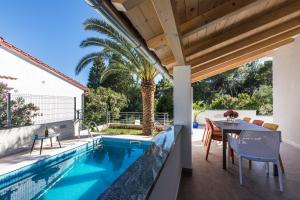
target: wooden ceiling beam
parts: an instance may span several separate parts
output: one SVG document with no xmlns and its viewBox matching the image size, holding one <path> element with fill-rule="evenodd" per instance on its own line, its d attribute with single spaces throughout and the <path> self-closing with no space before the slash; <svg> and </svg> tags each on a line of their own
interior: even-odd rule
<svg viewBox="0 0 300 200">
<path fill-rule="evenodd" d="M 164 34 L 160 34 L 154 37 L 149 40 L 146 41 L 148 48 L 153 49 L 151 50 L 156 50 L 162 47 L 162 46 L 166 46 L 167 45 L 167 41 L 165 36 Z"/>
<path fill-rule="evenodd" d="M 213 23 L 217 23 L 227 17 L 235 15 L 239 12 L 246 10 L 260 3 L 262 3 L 262 0 L 230 0 L 226 2 L 215 8 L 208 11 L 207 12 L 197 16 L 190 20 L 180 25 L 179 26 L 180 31 L 183 36 L 181 37 L 186 37 L 194 33 L 199 31 L 198 29 L 202 27 L 206 27 Z M 166 41 L 165 37 L 163 33 L 160 33 L 160 34 L 154 37 L 147 41 L 147 45 L 149 43 L 148 47 L 152 49 L 155 49 L 167 44 Z M 115 0 L 118 1 L 126 1 L 124 0 Z"/>
<path fill-rule="evenodd" d="M 251 46 L 260 42 L 273 38 L 273 41 L 277 41 L 284 40 L 288 38 L 290 38 L 300 33 L 300 18 L 295 18 L 297 19 L 289 20 L 291 21 L 279 25 L 273 28 L 249 37 L 225 47 L 204 55 L 189 62 L 188 63 L 195 68 L 199 66 L 203 65 L 219 58 Z"/>
<path fill-rule="evenodd" d="M 248 21 L 240 25 L 230 29 L 227 31 L 212 38 L 199 41 L 196 44 L 185 50 L 185 57 L 186 55 L 188 60 L 195 58 L 210 52 L 217 48 L 228 45 L 232 43 L 246 38 L 252 35 L 265 30 L 281 23 L 283 23 L 289 20 L 300 16 L 300 1 L 295 1 L 293 2 L 289 2 L 285 5 L 271 12 L 269 12 L 264 15 L 260 17 L 255 19 L 251 19 Z"/>
<path fill-rule="evenodd" d="M 133 8 L 137 6 L 145 0 L 111 0 L 111 1 L 114 6 L 118 11 L 127 12 Z"/>
<path fill-rule="evenodd" d="M 248 10 L 260 4 L 265 2 L 261 0 L 229 0 L 224 3 L 202 14 L 180 25 L 180 27 L 182 34 L 183 38 L 187 37 L 203 30 L 209 26 L 213 24 L 216 24 L 229 17 L 235 16 L 236 15 L 241 12 Z"/>
<path fill-rule="evenodd" d="M 203 80 L 210 77 L 215 76 L 215 75 L 223 73 L 232 69 L 234 69 L 239 67 L 244 64 L 246 64 L 253 61 L 257 60 L 266 56 L 270 54 L 273 51 L 269 51 L 250 57 L 249 57 L 243 60 L 241 60 L 237 62 L 232 64 L 227 64 L 229 65 L 225 66 L 224 67 L 217 70 L 206 73 L 202 75 L 197 76 L 192 78 L 192 83 Z"/>
<path fill-rule="evenodd" d="M 210 74 L 217 71 L 223 71 L 220 69 L 230 66 L 240 66 L 236 63 L 245 62 L 243 61 L 247 60 L 253 61 L 255 56 L 263 54 L 267 52 L 269 52 L 284 45 L 292 43 L 294 40 L 293 38 L 289 38 L 289 39 L 284 40 L 262 48 L 260 48 L 254 51 L 248 52 L 246 52 L 242 55 L 234 58 L 230 57 L 224 62 L 224 61 L 219 62 L 219 64 L 216 63 L 216 64 L 210 67 L 205 67 L 201 69 L 194 70 L 194 72 L 192 69 L 192 79 L 194 80 L 200 77 L 202 77 L 208 74 Z"/>
<path fill-rule="evenodd" d="M 174 60 L 175 60 L 173 55 L 170 55 L 161 59 L 161 63 L 164 65 L 169 65 L 175 63 Z"/>
<path fill-rule="evenodd" d="M 181 33 L 178 31 L 178 27 L 176 21 L 174 10 L 174 8 L 172 4 L 173 1 L 169 0 L 152 0 L 152 2 L 164 32 L 164 34 L 168 42 L 170 48 L 173 54 L 178 65 L 185 65 L 185 58 L 183 54 L 182 47 Z"/>
<path fill-rule="evenodd" d="M 270 39 L 252 46 L 241 50 L 226 56 L 208 63 L 195 68 L 192 67 L 192 74 L 196 74 L 196 75 L 200 72 L 202 72 L 206 70 L 210 70 L 210 69 L 228 62 L 232 60 L 235 60 L 248 54 L 251 54 L 252 52 L 256 52 L 262 49 L 268 48 L 268 49 L 273 47 L 275 43 L 276 44 L 291 38 L 286 38 L 284 39 L 277 40 L 273 39 Z"/>
</svg>

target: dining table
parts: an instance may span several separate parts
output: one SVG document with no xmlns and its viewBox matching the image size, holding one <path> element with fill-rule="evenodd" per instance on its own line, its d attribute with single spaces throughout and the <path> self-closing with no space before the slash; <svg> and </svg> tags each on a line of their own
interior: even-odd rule
<svg viewBox="0 0 300 200">
<path fill-rule="evenodd" d="M 229 122 L 226 120 L 213 121 L 213 124 L 220 129 L 221 129 L 222 135 L 222 155 L 223 169 L 225 169 L 227 168 L 226 164 L 227 164 L 226 158 L 227 138 L 227 134 L 230 133 L 240 134 L 243 131 L 272 131 L 272 130 L 265 128 L 261 126 L 255 125 L 255 124 L 243 121 L 243 120 L 238 119 L 233 122 Z M 277 167 L 274 166 L 274 175 L 278 174 L 277 173 Z"/>
</svg>

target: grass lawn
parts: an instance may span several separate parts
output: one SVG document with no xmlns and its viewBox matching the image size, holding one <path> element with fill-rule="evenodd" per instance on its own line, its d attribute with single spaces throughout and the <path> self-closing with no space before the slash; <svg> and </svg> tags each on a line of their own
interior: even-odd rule
<svg viewBox="0 0 300 200">
<path fill-rule="evenodd" d="M 142 133 L 142 130 L 131 129 L 115 128 L 108 128 L 106 129 L 105 129 L 101 131 L 102 133 L 111 134 L 115 134 L 120 135 L 118 134 L 131 135 L 142 135 L 143 131 Z"/>
</svg>

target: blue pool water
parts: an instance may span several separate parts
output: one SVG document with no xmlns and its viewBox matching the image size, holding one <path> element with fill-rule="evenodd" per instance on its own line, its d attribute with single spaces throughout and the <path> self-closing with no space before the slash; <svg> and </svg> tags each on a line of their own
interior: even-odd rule
<svg viewBox="0 0 300 200">
<path fill-rule="evenodd" d="M 135 161 L 150 147 L 151 143 L 150 142 L 144 143 L 130 142 L 129 140 L 107 139 L 103 139 L 101 145 L 94 145 L 83 150 L 77 152 L 58 163 L 43 166 L 36 169 L 28 176 L 11 184 L 0 190 L 0 199 L 10 200 L 11 199 L 20 199 L 24 200 L 29 199 L 59 200 L 70 199 L 96 199 Z"/>
</svg>

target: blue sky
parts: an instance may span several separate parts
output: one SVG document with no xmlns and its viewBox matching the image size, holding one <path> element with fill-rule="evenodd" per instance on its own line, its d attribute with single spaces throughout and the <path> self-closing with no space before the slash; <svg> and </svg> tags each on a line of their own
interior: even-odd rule
<svg viewBox="0 0 300 200">
<path fill-rule="evenodd" d="M 84 49 L 79 47 L 80 42 L 87 37 L 95 35 L 96 33 L 87 32 L 83 30 L 82 23 L 88 18 L 95 17 L 100 18 L 100 16 L 82 0 L 0 0 L 1 5 L 0 20 L 0 37 L 4 37 L 9 42 L 28 53 L 60 71 L 86 85 L 89 69 L 84 70 L 80 75 L 76 76 L 74 70 L 80 58 L 95 49 L 89 48 Z"/>
</svg>

